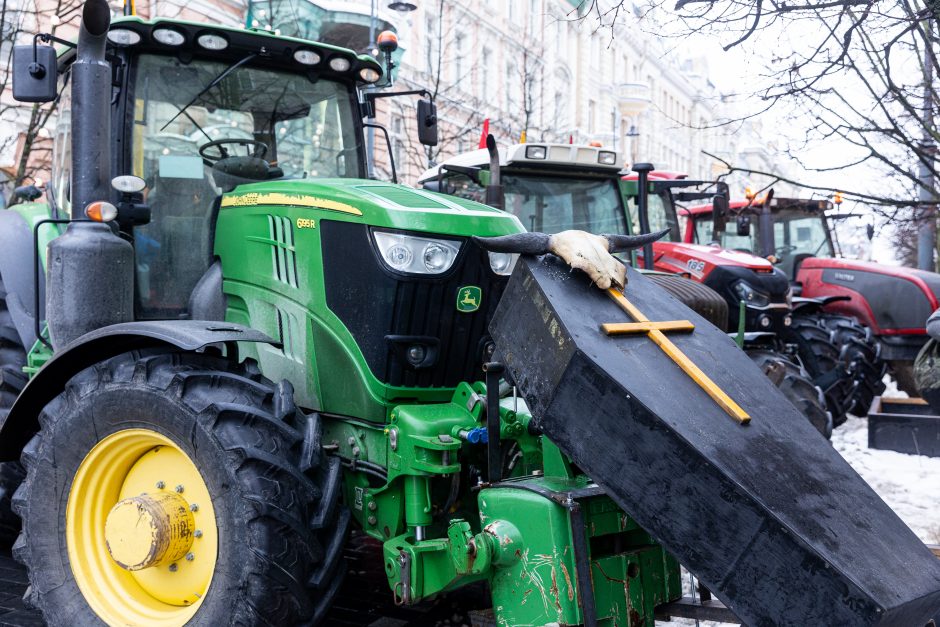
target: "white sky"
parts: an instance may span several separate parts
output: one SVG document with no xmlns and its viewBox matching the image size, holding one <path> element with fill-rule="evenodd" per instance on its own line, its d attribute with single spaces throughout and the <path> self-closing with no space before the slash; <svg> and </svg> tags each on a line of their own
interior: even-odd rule
<svg viewBox="0 0 940 627">
<path fill-rule="evenodd" d="M 741 94 L 760 85 L 774 51 L 788 45 L 805 43 L 818 25 L 806 21 L 802 27 L 798 27 L 783 35 L 778 32 L 755 33 L 752 39 L 727 51 L 722 50 L 722 46 L 735 40 L 736 36 L 710 37 L 695 35 L 676 43 L 680 52 L 690 56 L 704 56 L 708 62 L 710 79 L 723 94 Z M 867 224 L 872 223 L 876 226 L 871 255 L 874 261 L 897 265 L 891 233 L 875 216 L 840 220 L 839 236 L 846 256 L 866 256 L 869 245 L 866 232 Z M 790 177 L 810 184 L 833 186 L 833 180 L 839 180 L 839 187 L 863 191 L 879 178 L 871 166 L 863 165 L 835 173 L 809 172 L 780 152 L 780 159 L 785 162 Z M 804 137 L 811 120 L 806 120 L 805 125 L 784 119 L 785 109 L 770 110 L 759 117 L 765 138 L 783 147 Z M 844 163 L 855 148 L 843 141 L 832 140 L 802 153 L 802 157 L 807 164 L 814 165 Z M 870 208 L 850 201 L 844 203 L 841 209 L 843 213 L 871 214 Z M 762 105 L 759 99 L 740 100 L 742 111 L 759 109 Z M 809 197 L 814 193 L 808 190 L 800 196 Z M 803 39 L 799 42 L 792 42 L 793 38 Z"/>
</svg>

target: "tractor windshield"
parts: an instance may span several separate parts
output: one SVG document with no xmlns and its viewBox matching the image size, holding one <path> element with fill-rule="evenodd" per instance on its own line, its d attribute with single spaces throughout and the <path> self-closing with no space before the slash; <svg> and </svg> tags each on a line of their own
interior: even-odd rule
<svg viewBox="0 0 940 627">
<path fill-rule="evenodd" d="M 667 190 L 659 193 L 649 193 L 648 198 L 648 213 L 650 232 L 657 232 L 668 229 L 669 233 L 664 237 L 664 241 L 681 241 L 680 226 L 672 199 Z M 635 233 L 640 233 L 638 197 L 634 195 L 630 197 L 628 204 L 632 225 Z"/>
<path fill-rule="evenodd" d="M 172 184 L 178 186 L 181 181 L 197 181 L 210 186 L 229 187 L 233 184 L 278 178 L 338 177 L 361 177 L 357 132 L 353 119 L 353 101 L 346 85 L 325 79 L 313 80 L 303 75 L 244 65 L 231 69 L 228 63 L 201 60 L 184 63 L 175 57 L 144 55 L 138 60 L 134 96 L 134 173 L 144 178 L 152 191 L 163 177 L 175 179 Z M 271 166 L 259 174 L 258 169 L 230 167 L 215 170 L 210 166 L 222 156 L 256 156 Z M 212 88 L 205 88 L 222 75 Z M 205 146 L 216 141 L 220 146 Z"/>
<path fill-rule="evenodd" d="M 626 233 L 626 227 L 621 198 L 616 181 L 607 179 L 578 179 L 555 176 L 522 175 L 504 174 L 501 179 L 505 187 L 505 209 L 516 215 L 528 230 L 552 233 L 574 229 L 600 234 L 605 233 Z"/>
<path fill-rule="evenodd" d="M 503 170 L 501 177 L 505 198 L 505 209 L 517 216 L 527 230 L 551 233 L 574 229 L 600 234 L 609 233 L 626 233 L 626 224 L 621 197 L 617 181 L 609 178 L 595 178 L 519 173 Z M 448 176 L 447 181 L 456 195 L 483 203 L 485 199 L 485 189 L 462 174 Z"/>
<path fill-rule="evenodd" d="M 132 173 L 146 180 L 146 200 L 152 211 L 152 221 L 134 230 L 137 259 L 138 318 L 165 318 L 186 315 L 188 297 L 212 260 L 212 230 L 222 194 L 242 184 L 275 179 L 297 179 L 319 177 L 361 177 L 360 147 L 353 112 L 354 101 L 349 86 L 332 80 L 254 67 L 246 63 L 193 60 L 187 63 L 176 56 L 145 55 L 138 56 L 132 94 L 133 117 L 129 129 Z"/>
<path fill-rule="evenodd" d="M 750 235 L 739 235 L 734 231 L 726 230 L 720 233 L 719 243 L 722 248 L 734 250 L 751 254 L 759 254 L 758 238 L 756 225 L 752 225 Z M 695 229 L 694 234 L 696 243 L 703 244 L 710 244 L 713 240 L 713 221 L 711 212 L 695 214 Z M 730 216 L 725 229 L 736 229 L 734 216 Z"/>
<path fill-rule="evenodd" d="M 835 257 L 835 252 L 821 212 L 796 209 L 786 209 L 773 212 L 774 254 L 779 260 L 779 267 L 789 276 L 793 277 L 799 263 L 807 257 Z"/>
</svg>

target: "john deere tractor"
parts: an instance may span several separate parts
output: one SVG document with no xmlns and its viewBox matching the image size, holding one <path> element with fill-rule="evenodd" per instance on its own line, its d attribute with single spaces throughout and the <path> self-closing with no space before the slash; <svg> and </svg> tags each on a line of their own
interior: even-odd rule
<svg viewBox="0 0 940 627">
<path fill-rule="evenodd" d="M 516 216 L 530 230 L 552 233 L 576 228 L 594 233 L 668 230 L 667 239 L 678 240 L 679 226 L 669 197 L 664 197 L 656 187 L 653 194 L 639 195 L 635 181 L 621 181 L 622 172 L 619 152 L 602 147 L 538 142 L 512 145 L 494 154 L 482 149 L 458 155 L 426 171 L 418 180 L 423 187 L 482 202 L 495 203 Z M 740 335 L 747 354 L 827 438 L 832 432 L 832 418 L 822 393 L 799 362 L 782 351 L 774 331 L 782 331 L 791 318 L 788 281 L 766 260 L 747 254 L 693 247 L 699 256 L 682 269 L 657 262 L 654 270 L 634 254 L 630 262 L 636 267 L 644 267 L 648 277 L 721 329 Z M 738 284 L 770 287 L 777 302 L 747 303 L 744 317 L 740 317 Z M 719 193 L 713 189 L 696 197 L 710 199 Z M 723 266 L 706 281 L 701 279 L 718 265 Z M 689 246 L 669 258 L 681 257 Z M 655 249 L 671 243 L 656 242 Z"/>
<path fill-rule="evenodd" d="M 5 303 L 3 378 L 7 415 L 1 437 L 12 486 L 20 457 L 27 473 L 11 504 L 23 523 L 13 553 L 30 571 L 28 599 L 52 625 L 308 624 L 321 622 L 344 575 L 343 548 L 351 524 L 384 543 L 384 570 L 397 603 L 413 604 L 468 582 L 490 579 L 501 624 L 576 624 L 583 621 L 566 509 L 536 492 L 479 490 L 499 479 L 526 475 L 552 489 L 592 485 L 547 439 L 542 440 L 513 394 L 500 396 L 496 368 L 483 380 L 495 346 L 486 331 L 516 256 L 486 252 L 469 239 L 522 231 L 515 217 L 486 207 L 364 178 L 363 121 L 370 103 L 362 90 L 382 81 L 382 65 L 347 50 L 263 32 L 163 19 L 117 18 L 112 24 L 106 1 L 86 2 L 77 45 L 17 47 L 15 97 L 32 102 L 59 99 L 55 166 L 47 203 L 23 204 L 2 214 Z M 680 597 L 678 564 L 608 497 L 597 491 L 585 500 L 592 558 L 635 586 L 603 590 L 596 615 L 620 624 L 651 624 L 654 607 Z M 556 594 L 551 604 L 516 598 L 522 575 L 550 583 Z M 434 141 L 433 106 L 420 105 L 422 134 Z M 549 556 L 542 563 L 519 561 L 520 551 Z"/>
<path fill-rule="evenodd" d="M 545 233 L 526 233 L 515 216 L 472 202 L 365 178 L 364 124 L 384 72 L 379 62 L 351 51 L 269 33 L 168 19 L 111 18 L 105 0 L 86 2 L 76 47 L 24 46 L 14 49 L 14 97 L 34 103 L 59 98 L 60 118 L 50 202 L 5 212 L 0 230 L 16 254 L 0 257 L 10 326 L 4 339 L 27 349 L 2 354 L 8 372 L 29 376 L 0 427 L 0 461 L 24 464 L 26 476 L 11 502 L 23 525 L 12 552 L 29 570 L 28 600 L 51 625 L 328 625 L 327 610 L 344 577 L 343 548 L 351 525 L 383 544 L 382 569 L 396 603 L 411 605 L 472 582 L 487 582 L 497 625 L 648 625 L 680 595 L 679 560 L 748 624 L 924 625 L 940 606 L 940 563 L 722 332 L 610 255 L 654 238 L 572 233 L 565 251 Z M 435 141 L 434 106 L 418 103 L 420 135 Z M 612 273 L 599 290 L 584 271 L 586 255 Z"/>
</svg>

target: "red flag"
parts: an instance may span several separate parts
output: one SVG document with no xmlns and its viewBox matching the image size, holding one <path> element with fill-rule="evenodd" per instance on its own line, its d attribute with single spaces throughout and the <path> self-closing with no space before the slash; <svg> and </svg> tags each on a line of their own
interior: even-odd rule
<svg viewBox="0 0 940 627">
<path fill-rule="evenodd" d="M 569 144 L 573 144 L 573 134 L 570 134 L 569 137 Z"/>
<path fill-rule="evenodd" d="M 489 118 L 486 118 L 483 122 L 482 132 L 478 148 L 482 149 L 486 148 L 486 139 L 489 133 Z"/>
</svg>

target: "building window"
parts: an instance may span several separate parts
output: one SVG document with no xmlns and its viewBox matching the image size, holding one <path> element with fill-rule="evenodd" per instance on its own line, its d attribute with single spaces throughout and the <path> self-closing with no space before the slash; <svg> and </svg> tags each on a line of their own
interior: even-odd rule
<svg viewBox="0 0 940 627">
<path fill-rule="evenodd" d="M 458 83 L 467 79 L 464 74 L 465 68 L 464 60 L 465 48 L 464 44 L 466 39 L 465 35 L 462 33 L 457 33 L 455 36 L 455 42 L 454 49 L 455 53 L 454 58 L 454 82 Z M 458 88 L 462 87 L 459 84 Z"/>
<path fill-rule="evenodd" d="M 433 75 L 437 72 L 440 54 L 439 23 L 437 17 L 428 15 L 426 22 L 426 28 L 428 45 L 426 49 L 426 72 Z"/>
<path fill-rule="evenodd" d="M 596 125 L 596 102 L 593 100 L 588 100 L 588 133 L 592 135 L 597 132 Z"/>
<path fill-rule="evenodd" d="M 405 139 L 404 122 L 402 116 L 394 115 L 391 120 L 391 153 L 394 160 L 395 166 L 399 174 L 405 169 Z"/>
<path fill-rule="evenodd" d="M 493 86 L 491 83 L 491 76 L 490 67 L 492 55 L 492 51 L 488 48 L 484 47 L 482 50 L 482 57 L 480 67 L 480 73 L 481 83 L 479 93 L 481 99 L 485 100 L 492 94 Z"/>
</svg>

